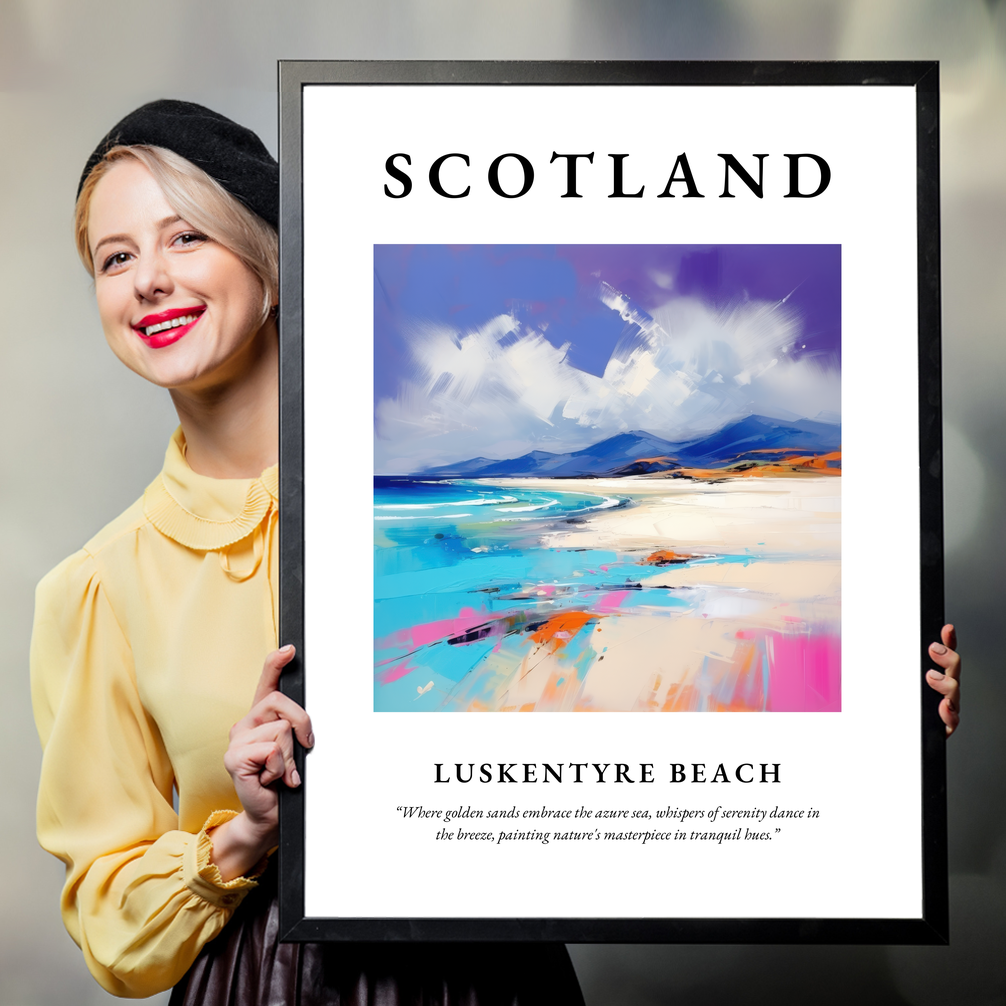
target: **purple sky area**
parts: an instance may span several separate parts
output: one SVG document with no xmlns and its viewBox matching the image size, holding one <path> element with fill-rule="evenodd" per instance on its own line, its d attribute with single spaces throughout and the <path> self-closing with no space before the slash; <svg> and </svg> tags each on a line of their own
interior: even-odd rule
<svg viewBox="0 0 1006 1006">
<path fill-rule="evenodd" d="M 543 334 L 556 347 L 570 342 L 569 363 L 582 370 L 600 377 L 616 344 L 627 334 L 625 322 L 597 299 L 601 281 L 627 296 L 635 308 L 650 311 L 679 296 L 697 298 L 715 308 L 727 308 L 747 300 L 778 301 L 784 298 L 803 320 L 801 347 L 792 357 L 813 356 L 824 369 L 840 368 L 841 326 L 841 248 L 837 245 L 731 245 L 709 246 L 660 245 L 494 246 L 380 246 L 375 246 L 375 399 L 395 397 L 412 368 L 410 354 L 402 332 L 402 320 L 448 324 L 463 333 L 502 313 L 513 312 L 538 330 L 547 321 Z"/>
</svg>

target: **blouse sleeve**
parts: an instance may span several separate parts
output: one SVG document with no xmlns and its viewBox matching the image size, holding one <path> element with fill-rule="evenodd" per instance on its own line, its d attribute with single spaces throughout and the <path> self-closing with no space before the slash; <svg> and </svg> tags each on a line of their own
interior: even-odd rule
<svg viewBox="0 0 1006 1006">
<path fill-rule="evenodd" d="M 38 585 L 31 651 L 31 677 L 34 714 L 44 750 L 37 813 L 39 844 L 66 864 L 66 878 L 61 897 L 62 914 L 67 930 L 83 951 L 88 968 L 104 989 L 121 997 L 146 997 L 174 986 L 188 970 L 202 946 L 218 934 L 255 881 L 242 877 L 225 883 L 210 859 L 211 843 L 206 831 L 235 815 L 232 810 L 214 813 L 197 835 L 180 831 L 172 802 L 173 771 L 156 725 L 139 701 L 130 646 L 101 587 L 93 558 L 84 550 L 65 561 Z"/>
</svg>

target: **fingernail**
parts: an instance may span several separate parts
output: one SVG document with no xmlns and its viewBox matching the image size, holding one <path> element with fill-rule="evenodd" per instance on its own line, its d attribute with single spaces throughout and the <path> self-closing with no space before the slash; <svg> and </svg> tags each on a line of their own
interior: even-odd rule
<svg viewBox="0 0 1006 1006">
<path fill-rule="evenodd" d="M 929 676 L 935 680 L 942 680 L 945 676 L 944 674 L 934 669 L 930 669 L 928 672 L 928 676 Z"/>
<path fill-rule="evenodd" d="M 301 779 L 298 771 L 294 769 L 291 776 L 292 783 L 294 787 L 299 787 L 301 784 Z"/>
<path fill-rule="evenodd" d="M 292 652 L 294 648 L 292 644 L 287 644 L 280 649 L 280 653 L 285 655 Z"/>
<path fill-rule="evenodd" d="M 930 648 L 932 652 L 943 655 L 947 652 L 947 648 L 943 644 L 939 643 L 933 643 Z"/>
<path fill-rule="evenodd" d="M 313 732 L 312 732 L 307 735 L 306 746 L 314 748 L 313 747 L 315 744 L 315 738 Z"/>
</svg>

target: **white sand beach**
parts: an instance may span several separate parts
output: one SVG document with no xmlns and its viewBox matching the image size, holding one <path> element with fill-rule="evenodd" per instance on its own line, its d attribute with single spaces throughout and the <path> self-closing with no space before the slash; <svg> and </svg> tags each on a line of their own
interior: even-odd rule
<svg viewBox="0 0 1006 1006">
<path fill-rule="evenodd" d="M 757 556 L 809 556 L 838 559 L 840 555 L 841 478 L 832 476 L 788 478 L 740 478 L 718 482 L 710 482 L 640 476 L 615 479 L 494 479 L 494 486 L 590 493 L 633 500 L 631 507 L 597 511 L 582 523 L 548 534 L 548 544 L 554 547 L 626 550 L 657 548 L 716 553 L 747 553 Z"/>
<path fill-rule="evenodd" d="M 689 604 L 682 610 L 647 603 L 643 594 L 635 605 L 611 609 L 618 617 L 603 617 L 589 630 L 593 665 L 582 684 L 572 681 L 563 650 L 545 639 L 513 668 L 506 653 L 491 655 L 484 668 L 500 682 L 492 707 L 504 709 L 647 710 L 761 708 L 770 701 L 760 683 L 763 665 L 790 676 L 791 687 L 773 682 L 773 699 L 780 708 L 838 708 L 837 636 L 841 622 L 840 477 L 748 478 L 713 483 L 642 476 L 618 479 L 493 479 L 492 486 L 593 494 L 631 500 L 631 506 L 594 511 L 583 522 L 543 532 L 543 546 L 566 549 L 594 550 L 617 553 L 639 568 L 638 581 L 642 588 L 669 588 Z M 804 671 L 808 662 L 827 660 L 830 653 L 834 670 L 818 676 L 826 694 L 806 695 Z M 688 556 L 699 559 L 688 563 L 673 561 Z M 663 551 L 665 563 L 653 554 Z"/>
</svg>

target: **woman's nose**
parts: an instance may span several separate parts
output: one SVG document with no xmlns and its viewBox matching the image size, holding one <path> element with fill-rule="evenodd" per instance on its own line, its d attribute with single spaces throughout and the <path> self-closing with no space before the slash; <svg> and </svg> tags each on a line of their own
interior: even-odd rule
<svg viewBox="0 0 1006 1006">
<path fill-rule="evenodd" d="M 166 258 L 158 249 L 139 256 L 134 273 L 134 288 L 138 301 L 155 301 L 173 292 L 173 283 Z"/>
</svg>

